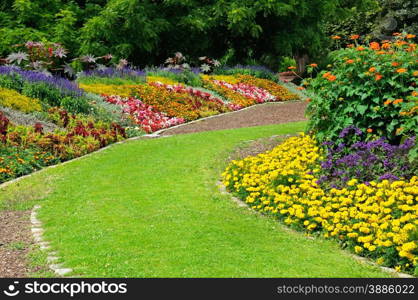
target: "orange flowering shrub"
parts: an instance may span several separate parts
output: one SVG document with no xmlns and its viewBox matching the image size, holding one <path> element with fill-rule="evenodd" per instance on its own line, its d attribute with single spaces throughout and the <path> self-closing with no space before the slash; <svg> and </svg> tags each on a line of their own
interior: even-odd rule
<svg viewBox="0 0 418 300">
<path fill-rule="evenodd" d="M 334 141 L 338 139 L 339 132 L 348 126 L 353 125 L 368 133 L 368 139 L 372 139 L 376 136 L 388 137 L 389 141 L 396 144 L 400 142 L 403 136 L 418 136 L 418 118 L 417 114 L 418 106 L 418 54 L 416 44 L 412 42 L 413 35 L 399 34 L 392 41 L 372 42 L 367 45 L 358 44 L 358 36 L 351 37 L 356 45 L 335 51 L 331 54 L 332 68 L 319 74 L 315 79 L 308 79 L 304 82 L 314 93 L 308 107 L 308 112 L 310 119 L 309 127 L 315 134 L 319 140 L 329 139 Z"/>
</svg>

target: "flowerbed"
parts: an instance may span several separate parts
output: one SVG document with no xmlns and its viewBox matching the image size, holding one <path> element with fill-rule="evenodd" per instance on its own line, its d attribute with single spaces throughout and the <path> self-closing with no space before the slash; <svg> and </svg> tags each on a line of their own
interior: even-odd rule
<svg viewBox="0 0 418 300">
<path fill-rule="evenodd" d="M 20 94 L 14 90 L 2 88 L 0 86 L 0 106 L 12 108 L 19 111 L 26 112 L 41 111 L 42 107 L 40 101 L 37 99 L 30 98 Z"/>
<path fill-rule="evenodd" d="M 11 124 L 7 118 L 0 112 L 0 150 L 2 154 L 0 164 L 0 182 L 24 175 L 48 165 L 85 155 L 108 145 L 126 138 L 125 130 L 116 123 L 108 124 L 99 122 L 95 122 L 92 118 L 71 114 L 64 110 L 58 108 L 54 108 L 49 111 L 50 118 L 61 128 L 49 133 L 44 133 L 41 123 L 36 123 L 33 127 L 23 126 L 18 126 Z"/>
<path fill-rule="evenodd" d="M 157 111 L 151 106 L 144 103 L 140 100 L 134 97 L 124 98 L 117 96 L 105 96 L 105 100 L 110 103 L 124 107 L 123 108 L 123 112 L 129 115 L 145 132 L 150 133 L 161 129 L 166 128 L 184 123 L 185 121 L 184 119 L 175 117 L 169 117 L 164 113 Z"/>
<path fill-rule="evenodd" d="M 328 238 L 333 238 L 339 241 L 341 245 L 361 255 L 375 259 L 380 264 L 412 273 L 418 264 L 418 203 L 418 177 L 392 179 L 379 179 L 363 182 L 353 178 L 346 182 L 345 187 L 335 188 L 328 188 L 322 185 L 320 180 L 321 164 L 326 158 L 327 153 L 312 136 L 302 135 L 289 139 L 271 151 L 238 161 L 232 161 L 223 174 L 223 183 L 229 190 L 245 200 L 251 208 L 273 215 L 294 228 L 305 230 L 311 234 L 320 234 Z"/>
<path fill-rule="evenodd" d="M 284 87 L 270 80 L 258 78 L 248 75 L 242 75 L 239 74 L 235 75 L 215 75 L 211 76 L 203 75 L 202 77 L 204 84 L 207 88 L 212 89 L 229 99 L 231 99 L 231 102 L 239 107 L 245 107 L 259 103 L 278 101 L 285 101 L 298 99 L 298 96 L 291 93 Z"/>
</svg>

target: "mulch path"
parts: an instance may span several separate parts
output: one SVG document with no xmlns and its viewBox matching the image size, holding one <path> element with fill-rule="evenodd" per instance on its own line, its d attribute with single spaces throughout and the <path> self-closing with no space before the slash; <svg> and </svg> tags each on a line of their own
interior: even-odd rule
<svg viewBox="0 0 418 300">
<path fill-rule="evenodd" d="M 161 135 L 168 135 L 192 133 L 206 131 L 238 128 L 264 125 L 279 124 L 306 120 L 304 115 L 307 104 L 308 103 L 299 101 L 295 102 L 272 103 L 268 103 L 260 105 L 256 105 L 251 108 L 224 115 L 215 116 L 215 117 L 174 128 L 165 130 Z"/>
<path fill-rule="evenodd" d="M 30 228 L 30 211 L 0 211 L 0 278 L 27 277 L 31 270 L 28 266 L 27 259 L 27 255 L 33 242 L 32 235 Z"/>
</svg>

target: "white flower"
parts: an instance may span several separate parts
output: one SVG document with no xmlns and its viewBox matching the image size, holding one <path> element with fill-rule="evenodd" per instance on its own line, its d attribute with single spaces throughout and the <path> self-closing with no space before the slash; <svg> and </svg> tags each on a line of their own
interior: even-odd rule
<svg viewBox="0 0 418 300">
<path fill-rule="evenodd" d="M 17 62 L 17 64 L 21 64 L 21 63 L 24 59 L 25 61 L 28 60 L 28 54 L 27 54 L 23 52 L 19 52 L 15 53 L 12 53 L 6 57 L 7 61 L 12 62 L 10 63 Z"/>
<path fill-rule="evenodd" d="M 221 65 L 219 61 L 217 60 L 213 60 L 213 64 L 215 67 L 219 67 Z"/>
<path fill-rule="evenodd" d="M 83 62 L 90 63 L 94 63 L 96 62 L 96 58 L 92 55 L 88 54 L 86 55 L 81 57 L 80 60 Z"/>
<path fill-rule="evenodd" d="M 199 68 L 204 72 L 208 72 L 212 69 L 211 68 L 208 64 L 204 64 Z"/>
</svg>

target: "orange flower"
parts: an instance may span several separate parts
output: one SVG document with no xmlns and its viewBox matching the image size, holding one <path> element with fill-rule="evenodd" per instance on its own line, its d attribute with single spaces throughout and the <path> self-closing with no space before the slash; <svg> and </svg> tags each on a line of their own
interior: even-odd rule
<svg viewBox="0 0 418 300">
<path fill-rule="evenodd" d="M 366 49 L 362 46 L 358 46 L 356 49 L 359 51 L 363 51 Z"/>
<path fill-rule="evenodd" d="M 335 40 L 337 40 L 341 39 L 341 37 L 337 35 L 330 37 Z"/>
<path fill-rule="evenodd" d="M 410 94 L 414 97 L 417 97 L 418 96 L 418 92 L 416 91 L 414 91 Z"/>
<path fill-rule="evenodd" d="M 392 66 L 396 67 L 400 65 L 399 64 L 398 62 L 392 62 Z"/>
<path fill-rule="evenodd" d="M 414 75 L 416 78 L 418 75 L 418 71 L 413 71 L 415 72 L 411 74 Z"/>
<path fill-rule="evenodd" d="M 398 73 L 403 73 L 407 72 L 407 69 L 403 68 L 400 68 L 395 71 Z"/>
<path fill-rule="evenodd" d="M 378 51 L 377 54 L 382 55 L 386 54 L 386 52 L 384 51 Z"/>
<path fill-rule="evenodd" d="M 403 130 L 403 128 L 401 127 L 396 130 L 396 135 L 399 135 Z"/>
<path fill-rule="evenodd" d="M 380 44 L 377 42 L 371 42 L 370 44 L 370 48 L 372 48 L 374 50 L 380 50 Z"/>
<path fill-rule="evenodd" d="M 386 106 L 391 104 L 392 102 L 393 101 L 389 99 L 385 101 L 384 104 Z"/>
<path fill-rule="evenodd" d="M 327 79 L 330 81 L 335 81 L 336 80 L 336 76 L 334 75 L 330 75 Z"/>
<path fill-rule="evenodd" d="M 347 48 L 354 48 L 355 45 L 353 44 L 349 44 L 348 43 Z"/>
<path fill-rule="evenodd" d="M 412 39 L 416 37 L 416 35 L 412 34 L 407 34 L 406 37 L 408 39 Z"/>
<path fill-rule="evenodd" d="M 347 64 L 351 64 L 355 62 L 353 59 L 350 59 L 346 61 Z"/>
<path fill-rule="evenodd" d="M 301 87 L 297 87 L 297 90 L 301 90 L 299 91 L 304 90 L 305 90 L 305 88 L 300 86 Z"/>
<path fill-rule="evenodd" d="M 315 63 L 312 63 L 308 66 L 315 67 L 319 66 Z"/>
<path fill-rule="evenodd" d="M 398 42 L 397 40 L 395 44 L 397 45 L 395 46 L 402 46 L 408 44 L 407 42 L 402 40 L 398 40 Z"/>
<path fill-rule="evenodd" d="M 400 36 L 401 34 L 402 33 L 396 32 L 391 35 L 396 36 Z"/>
<path fill-rule="evenodd" d="M 397 100 L 393 101 L 394 106 L 395 105 L 399 103 L 402 103 L 403 101 L 403 99 L 395 99 Z"/>
<path fill-rule="evenodd" d="M 311 102 L 312 99 L 310 98 L 306 98 L 307 103 L 308 102 Z"/>
<path fill-rule="evenodd" d="M 383 43 L 382 45 L 382 49 L 389 49 L 391 46 L 391 44 L 389 43 Z"/>
<path fill-rule="evenodd" d="M 384 76 L 380 74 L 376 74 L 375 77 L 375 81 L 378 81 L 382 79 L 383 77 Z"/>
<path fill-rule="evenodd" d="M 371 67 L 370 69 L 369 67 L 369 72 L 373 73 L 377 70 L 376 69 L 375 67 Z"/>
<path fill-rule="evenodd" d="M 330 81 L 334 81 L 336 80 L 336 76 L 333 75 L 329 72 L 327 72 L 321 77 L 325 78 Z"/>
<path fill-rule="evenodd" d="M 289 66 L 288 68 L 289 70 L 293 70 L 297 68 L 293 66 Z"/>
<path fill-rule="evenodd" d="M 350 40 L 357 40 L 360 36 L 356 34 L 350 36 Z"/>
<path fill-rule="evenodd" d="M 373 131 L 373 129 L 369 128 L 367 130 L 368 133 L 372 133 Z"/>
</svg>

